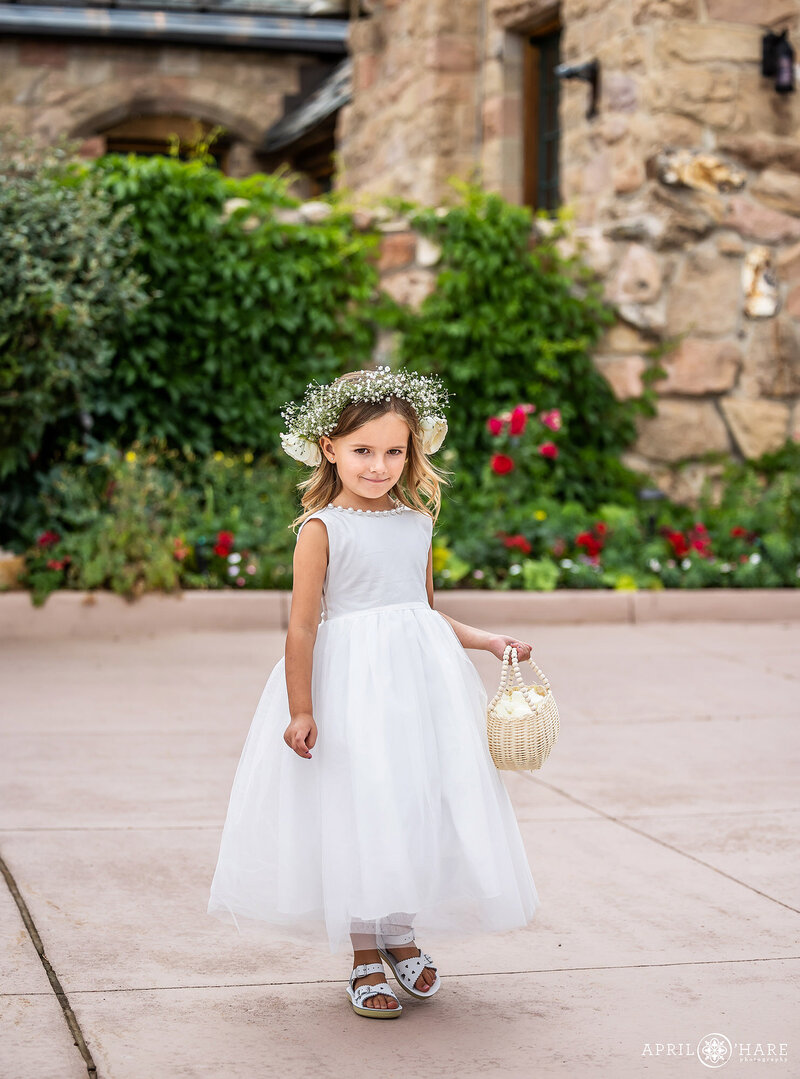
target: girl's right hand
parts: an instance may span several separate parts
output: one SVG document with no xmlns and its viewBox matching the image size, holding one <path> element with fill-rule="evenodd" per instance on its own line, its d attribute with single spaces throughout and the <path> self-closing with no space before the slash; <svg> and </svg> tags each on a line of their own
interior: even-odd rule
<svg viewBox="0 0 800 1079">
<path fill-rule="evenodd" d="M 300 756 L 310 759 L 312 754 L 308 751 L 315 745 L 317 738 L 317 728 L 312 714 L 301 714 L 292 719 L 284 734 L 284 740 L 289 747 Z"/>
</svg>

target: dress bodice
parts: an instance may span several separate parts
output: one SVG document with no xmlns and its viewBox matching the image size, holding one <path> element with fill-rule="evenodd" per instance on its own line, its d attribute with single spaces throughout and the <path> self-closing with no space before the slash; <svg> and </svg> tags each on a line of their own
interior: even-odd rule
<svg viewBox="0 0 800 1079">
<path fill-rule="evenodd" d="M 309 519 L 318 518 L 325 524 L 328 535 L 329 557 L 322 593 L 322 620 L 379 606 L 420 602 L 427 603 L 426 574 L 433 522 L 429 515 L 402 505 L 396 510 L 374 512 L 343 509 L 329 504 L 308 517 L 299 528 L 298 536 Z"/>
</svg>

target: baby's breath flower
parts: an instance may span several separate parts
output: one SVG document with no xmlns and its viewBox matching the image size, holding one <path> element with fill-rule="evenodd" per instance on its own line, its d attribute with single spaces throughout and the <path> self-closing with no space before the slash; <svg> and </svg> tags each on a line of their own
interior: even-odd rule
<svg viewBox="0 0 800 1079">
<path fill-rule="evenodd" d="M 447 424 L 442 414 L 448 403 L 449 393 L 439 376 L 428 376 L 402 369 L 394 372 L 386 365 L 361 372 L 359 378 L 339 380 L 323 386 L 315 380 L 308 384 L 301 402 L 286 402 L 281 411 L 287 430 L 280 436 L 283 450 L 295 459 L 307 464 L 316 464 L 322 458 L 317 441 L 335 429 L 342 411 L 347 405 L 356 401 L 389 402 L 392 394 L 410 403 L 416 412 L 422 428 L 426 452 L 436 452 L 447 432 Z"/>
</svg>

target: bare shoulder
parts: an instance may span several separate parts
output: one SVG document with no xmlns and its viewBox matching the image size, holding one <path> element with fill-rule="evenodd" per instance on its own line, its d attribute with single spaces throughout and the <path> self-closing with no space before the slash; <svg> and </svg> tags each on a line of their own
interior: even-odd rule
<svg viewBox="0 0 800 1079">
<path fill-rule="evenodd" d="M 316 629 L 319 621 L 320 601 L 329 557 L 328 538 L 326 524 L 319 518 L 309 518 L 303 525 L 297 537 L 293 560 L 293 577 L 290 628 L 301 628 Z"/>
<path fill-rule="evenodd" d="M 311 561 L 319 561 L 321 555 L 324 564 L 327 564 L 329 553 L 328 533 L 326 524 L 320 517 L 314 517 L 306 520 L 303 524 L 297 537 L 294 556 L 295 564 L 299 558 L 302 562 Z"/>
</svg>

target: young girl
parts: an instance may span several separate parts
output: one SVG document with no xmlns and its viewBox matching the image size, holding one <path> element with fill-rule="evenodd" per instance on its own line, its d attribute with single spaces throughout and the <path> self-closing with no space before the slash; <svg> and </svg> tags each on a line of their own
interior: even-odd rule
<svg viewBox="0 0 800 1079">
<path fill-rule="evenodd" d="M 388 964 L 401 988 L 418 1000 L 430 1000 L 441 986 L 437 964 L 416 943 L 416 930 L 457 936 L 526 926 L 540 904 L 510 800 L 489 752 L 486 729 L 487 693 L 465 648 L 485 649 L 501 659 L 508 643 L 526 660 L 530 644 L 462 624 L 434 610 L 431 537 L 440 502 L 441 475 L 428 459 L 444 440 L 447 392 L 438 378 L 380 367 L 373 371 L 352 371 L 326 386 L 309 383 L 301 407 L 290 402 L 282 413 L 290 430 L 280 438 L 287 454 L 315 468 L 306 482 L 293 565 L 293 590 L 284 657 L 273 668 L 260 699 L 235 775 L 207 910 L 218 918 L 275 923 L 299 940 L 324 928 L 332 954 L 353 948 L 354 958 L 347 993 L 357 1015 L 394 1019 L 404 1010 L 387 982 L 382 960 Z"/>
</svg>

